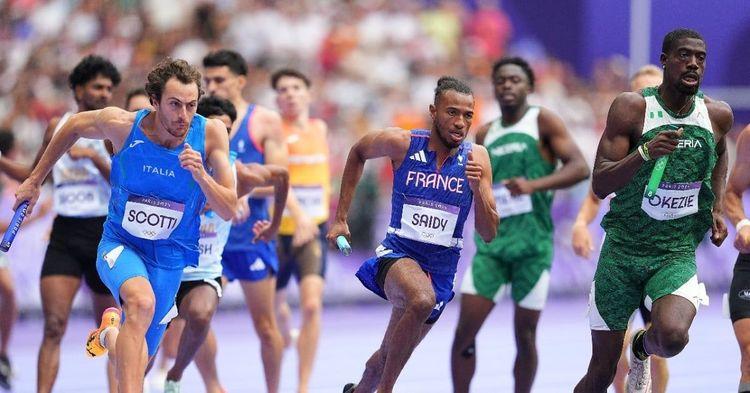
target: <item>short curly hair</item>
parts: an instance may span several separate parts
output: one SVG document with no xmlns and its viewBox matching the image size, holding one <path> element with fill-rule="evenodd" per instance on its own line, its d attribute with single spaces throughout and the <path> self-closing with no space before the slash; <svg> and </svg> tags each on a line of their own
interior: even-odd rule
<svg viewBox="0 0 750 393">
<path fill-rule="evenodd" d="M 153 100 L 160 101 L 166 84 L 171 78 L 177 78 L 181 83 L 185 84 L 196 83 L 198 90 L 198 99 L 203 95 L 202 84 L 202 77 L 199 71 L 193 66 L 186 61 L 181 59 L 173 59 L 168 57 L 157 64 L 148 74 L 145 89 L 149 96 Z"/>
<path fill-rule="evenodd" d="M 506 65 L 511 64 L 515 65 L 519 67 L 523 70 L 527 77 L 529 81 L 529 86 L 533 89 L 535 86 L 535 75 L 531 67 L 528 62 L 524 59 L 520 57 L 504 57 L 493 64 L 491 77 L 493 78 L 500 68 Z"/>
<path fill-rule="evenodd" d="M 77 86 L 84 85 L 95 78 L 100 75 L 111 80 L 115 87 L 121 82 L 121 76 L 118 70 L 110 61 L 103 57 L 95 55 L 88 55 L 81 60 L 70 73 L 68 77 L 69 87 L 74 90 Z"/>
</svg>

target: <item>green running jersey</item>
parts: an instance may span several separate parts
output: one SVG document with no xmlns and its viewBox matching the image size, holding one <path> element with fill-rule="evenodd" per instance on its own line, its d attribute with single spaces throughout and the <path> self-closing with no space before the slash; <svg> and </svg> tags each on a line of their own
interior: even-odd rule
<svg viewBox="0 0 750 393">
<path fill-rule="evenodd" d="M 488 245 L 476 236 L 478 252 L 496 253 L 507 247 L 536 248 L 540 242 L 552 241 L 553 227 L 550 212 L 553 195 L 552 191 L 535 192 L 529 195 L 511 196 L 503 181 L 515 177 L 523 177 L 529 180 L 547 176 L 555 170 L 555 164 L 548 161 L 543 157 L 539 149 L 540 140 L 538 122 L 540 107 L 531 106 L 518 122 L 512 125 L 503 126 L 500 118 L 493 121 L 484 140 L 484 145 L 488 150 L 491 162 L 493 181 L 493 192 L 496 202 L 496 206 L 501 219 L 497 237 Z"/>
<path fill-rule="evenodd" d="M 687 114 L 679 116 L 667 109 L 658 94 L 657 88 L 653 87 L 642 90 L 646 103 L 644 123 L 639 145 L 651 141 L 660 131 L 683 129 L 683 133 L 676 150 L 672 152 L 655 196 L 649 199 L 644 194 L 656 160 L 646 161 L 626 186 L 616 192 L 616 196 L 610 201 L 610 210 L 601 222 L 607 236 L 618 244 L 632 245 L 629 252 L 638 255 L 657 255 L 665 253 L 693 253 L 712 223 L 712 207 L 714 200 L 711 182 L 712 172 L 717 160 L 716 145 L 710 120 L 702 92 L 696 94 L 692 108 Z"/>
</svg>

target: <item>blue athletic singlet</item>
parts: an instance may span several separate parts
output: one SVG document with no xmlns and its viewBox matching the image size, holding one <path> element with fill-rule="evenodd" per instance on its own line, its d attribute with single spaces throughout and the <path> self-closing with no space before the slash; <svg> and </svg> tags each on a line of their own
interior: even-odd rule
<svg viewBox="0 0 750 393">
<path fill-rule="evenodd" d="M 386 237 L 377 251 L 379 256 L 394 252 L 405 254 L 414 259 L 428 272 L 442 274 L 455 274 L 463 242 L 463 227 L 473 200 L 473 195 L 465 175 L 465 163 L 473 145 L 469 142 L 464 142 L 459 148 L 456 154 L 447 158 L 441 168 L 437 168 L 438 163 L 435 152 L 427 150 L 431 131 L 423 130 L 412 130 L 410 148 L 400 167 L 394 171 L 391 218 Z"/>
<path fill-rule="evenodd" d="M 255 246 L 252 242 L 254 235 L 252 231 L 253 224 L 259 220 L 269 220 L 268 204 L 266 198 L 249 198 L 249 203 L 250 215 L 246 221 L 240 224 L 233 225 L 230 232 L 228 241 L 225 247 L 225 251 L 241 251 L 252 250 Z M 248 125 L 253 113 L 255 106 L 250 104 L 237 132 L 230 140 L 230 150 L 237 152 L 237 160 L 243 164 L 252 163 L 265 164 L 265 159 L 262 146 L 260 146 L 252 139 Z"/>
<path fill-rule="evenodd" d="M 170 320 L 177 315 L 175 299 L 184 267 L 198 264 L 200 214 L 205 204 L 205 196 L 190 172 L 180 166 L 179 155 L 184 149 L 183 144 L 171 150 L 151 142 L 142 131 L 140 125 L 149 110 L 141 110 L 137 114 L 129 135 L 119 152 L 112 157 L 111 183 L 112 191 L 107 219 L 97 253 L 97 271 L 117 302 L 121 302 L 120 289 L 130 278 L 141 277 L 148 279 L 154 294 L 155 301 L 153 318 L 145 335 L 149 356 L 155 355 L 162 337 Z M 205 158 L 205 117 L 194 115 L 184 141 Z"/>
<path fill-rule="evenodd" d="M 113 156 L 110 182 L 112 189 L 108 216 L 104 226 L 104 236 L 120 240 L 137 250 L 150 251 L 155 248 L 171 248 L 172 252 L 159 255 L 157 260 L 144 260 L 146 262 L 165 269 L 181 269 L 189 265 L 197 265 L 199 254 L 198 242 L 200 222 L 198 218 L 205 203 L 205 196 L 189 171 L 181 168 L 178 156 L 184 149 L 183 145 L 170 149 L 155 144 L 149 140 L 140 128 L 141 121 L 148 114 L 149 110 L 142 110 L 137 113 L 131 132 L 119 152 Z M 195 114 L 184 141 L 205 158 L 205 118 Z"/>
</svg>

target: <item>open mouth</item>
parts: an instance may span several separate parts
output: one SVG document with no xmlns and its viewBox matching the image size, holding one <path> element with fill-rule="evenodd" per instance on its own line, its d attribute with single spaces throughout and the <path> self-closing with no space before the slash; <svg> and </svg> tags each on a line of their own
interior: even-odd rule
<svg viewBox="0 0 750 393">
<path fill-rule="evenodd" d="M 462 141 L 464 137 L 463 133 L 455 132 L 450 132 L 449 134 L 451 138 L 454 142 L 460 142 Z"/>
<path fill-rule="evenodd" d="M 691 86 L 697 85 L 699 81 L 699 79 L 698 75 L 690 73 L 691 74 L 687 74 L 683 75 L 681 79 L 684 84 Z"/>
</svg>

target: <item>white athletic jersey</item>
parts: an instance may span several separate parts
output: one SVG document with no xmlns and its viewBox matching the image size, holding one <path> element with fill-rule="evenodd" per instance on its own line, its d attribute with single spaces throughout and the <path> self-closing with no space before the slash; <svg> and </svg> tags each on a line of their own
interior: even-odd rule
<svg viewBox="0 0 750 393">
<path fill-rule="evenodd" d="M 221 258 L 231 227 L 231 221 L 225 221 L 212 210 L 201 215 L 200 234 L 199 244 L 200 254 L 198 266 L 188 266 L 183 271 L 182 281 L 192 281 L 216 278 L 222 276 L 222 269 Z"/>
<path fill-rule="evenodd" d="M 75 160 L 66 152 L 55 164 L 52 171 L 54 187 L 54 210 L 59 215 L 69 217 L 96 217 L 107 216 L 111 189 L 108 180 L 104 178 L 90 159 L 81 159 Z M 112 162 L 103 141 L 84 138 L 80 138 L 73 146 L 93 149 L 108 162 Z M 58 132 L 63 125 L 69 118 L 72 113 L 68 112 L 59 121 L 53 133 Z"/>
<path fill-rule="evenodd" d="M 198 266 L 187 266 L 183 271 L 182 281 L 188 281 L 209 280 L 222 276 L 222 268 L 221 259 L 225 245 L 226 245 L 232 224 L 231 220 L 224 220 L 214 212 L 209 210 L 200 215 L 200 235 L 199 242 L 200 254 Z M 231 157 L 230 162 L 234 171 L 234 183 L 236 186 L 237 180 L 237 173 L 235 165 L 235 159 Z"/>
</svg>

